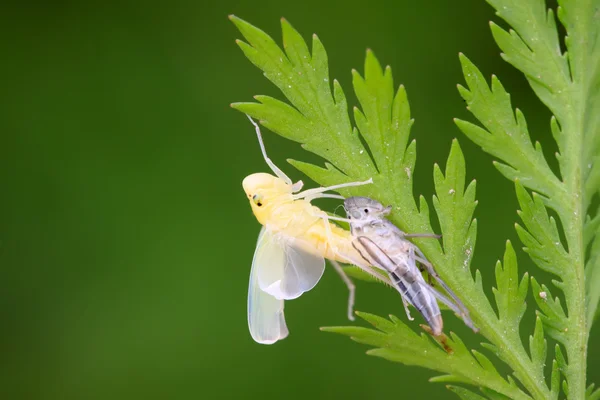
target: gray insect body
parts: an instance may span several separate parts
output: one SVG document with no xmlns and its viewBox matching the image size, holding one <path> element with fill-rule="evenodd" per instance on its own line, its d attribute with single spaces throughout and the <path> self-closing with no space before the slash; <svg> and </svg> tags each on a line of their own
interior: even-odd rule
<svg viewBox="0 0 600 400">
<path fill-rule="evenodd" d="M 417 246 L 406 239 L 421 236 L 438 237 L 437 235 L 425 234 L 410 235 L 403 232 L 384 217 L 391 211 L 391 207 L 385 207 L 375 200 L 364 197 L 350 197 L 345 200 L 344 204 L 350 224 L 352 234 L 355 238 L 354 246 L 368 262 L 386 271 L 395 287 L 401 294 L 408 317 L 412 320 L 407 305 L 412 305 L 420 312 L 430 327 L 433 335 L 438 336 L 442 334 L 443 322 L 437 301 L 439 300 L 463 318 L 468 326 L 476 330 L 469 317 L 468 312 L 462 303 L 440 278 Z M 427 271 L 454 300 L 450 300 L 428 284 L 423 277 L 417 262 L 424 267 Z"/>
</svg>

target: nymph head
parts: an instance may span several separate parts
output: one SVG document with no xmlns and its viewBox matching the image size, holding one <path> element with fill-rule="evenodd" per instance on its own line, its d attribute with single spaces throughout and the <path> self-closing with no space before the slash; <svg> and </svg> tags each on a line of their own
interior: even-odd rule
<svg viewBox="0 0 600 400">
<path fill-rule="evenodd" d="M 386 207 L 377 201 L 367 197 L 357 197 L 350 197 L 344 200 L 344 205 L 348 218 L 356 220 L 366 221 L 380 218 L 387 215 L 391 212 L 391 206 Z"/>
</svg>

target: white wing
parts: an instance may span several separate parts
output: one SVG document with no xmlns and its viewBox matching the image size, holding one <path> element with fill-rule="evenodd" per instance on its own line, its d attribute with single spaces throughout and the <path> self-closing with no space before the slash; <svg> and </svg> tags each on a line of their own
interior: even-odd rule
<svg viewBox="0 0 600 400">
<path fill-rule="evenodd" d="M 251 334 L 255 341 L 266 344 L 270 344 L 287 336 L 288 332 L 284 317 L 284 300 L 297 298 L 303 293 L 313 288 L 322 276 L 325 266 L 324 257 L 311 254 L 296 247 L 299 243 L 294 239 L 286 238 L 263 227 L 259 236 L 253 260 L 249 286 L 248 301 L 248 321 Z"/>
<path fill-rule="evenodd" d="M 324 273 L 325 261 L 322 256 L 312 254 L 301 249 L 299 239 L 285 237 L 279 234 L 273 234 L 266 229 L 264 234 L 262 243 L 258 243 L 253 263 L 258 265 L 258 281 L 261 289 L 278 299 L 295 299 L 305 292 L 311 290 L 318 282 Z"/>
<path fill-rule="evenodd" d="M 261 270 L 266 267 L 265 260 L 271 259 L 276 261 L 282 260 L 283 250 L 273 246 L 272 235 L 268 234 L 263 226 L 259 236 L 256 249 L 254 256 L 250 277 L 247 308 L 248 316 L 248 323 L 251 336 L 257 342 L 263 344 L 271 344 L 286 337 L 289 333 L 285 322 L 284 311 L 284 300 L 276 298 L 260 289 L 258 280 Z M 273 266 L 278 267 L 277 262 Z"/>
</svg>

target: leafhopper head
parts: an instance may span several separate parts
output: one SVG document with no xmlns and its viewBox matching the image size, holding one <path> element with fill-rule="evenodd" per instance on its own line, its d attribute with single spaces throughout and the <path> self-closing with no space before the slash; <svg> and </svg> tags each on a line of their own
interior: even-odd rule
<svg viewBox="0 0 600 400">
<path fill-rule="evenodd" d="M 292 186 L 288 184 L 282 179 L 267 173 L 256 173 L 248 176 L 243 180 L 242 185 L 251 206 L 253 213 L 262 224 L 264 217 L 271 212 L 275 199 L 279 198 L 283 195 L 291 195 L 292 191 Z"/>
</svg>

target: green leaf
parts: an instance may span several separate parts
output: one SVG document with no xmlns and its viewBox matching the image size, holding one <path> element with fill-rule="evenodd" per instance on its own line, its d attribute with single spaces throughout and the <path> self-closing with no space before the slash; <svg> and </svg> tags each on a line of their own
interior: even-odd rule
<svg viewBox="0 0 600 400">
<path fill-rule="evenodd" d="M 368 354 L 384 358 L 396 362 L 428 368 L 445 374 L 443 381 L 450 382 L 457 382 L 479 386 L 484 386 L 515 399 L 527 399 L 528 397 L 515 386 L 503 379 L 494 368 L 489 368 L 490 364 L 486 357 L 482 365 L 469 351 L 458 337 L 453 334 L 447 340 L 447 346 L 453 350 L 452 355 L 445 351 L 426 334 L 416 334 L 396 317 L 390 316 L 390 320 L 365 313 L 356 313 L 377 329 L 372 329 L 357 327 L 331 327 L 321 328 L 322 330 L 350 336 L 352 340 L 375 347 L 375 349 L 369 350 Z"/>
<path fill-rule="evenodd" d="M 500 320 L 505 322 L 509 326 L 518 326 L 526 309 L 526 305 L 525 301 L 528 289 L 528 276 L 526 273 L 519 283 L 516 255 L 509 240 L 506 243 L 506 249 L 504 257 L 504 268 L 499 260 L 496 265 L 496 277 L 497 287 L 492 289 L 495 297 Z"/>
<path fill-rule="evenodd" d="M 589 398 L 589 397 L 594 391 L 595 384 L 593 383 L 591 384 L 590 384 L 586 390 L 586 399 Z"/>
<path fill-rule="evenodd" d="M 599 14 L 600 0 L 559 0 L 558 16 L 568 32 L 565 41 L 569 53 L 562 53 L 556 19 L 552 11 L 546 9 L 545 2 L 537 0 L 487 0 L 512 29 L 506 30 L 492 23 L 491 30 L 507 61 L 524 73 L 535 93 L 553 114 L 550 124 L 550 130 L 558 146 L 557 158 L 560 170 L 560 178 L 551 171 L 538 144 L 532 145 L 523 115 L 517 110 L 513 116 L 509 96 L 494 76 L 489 88 L 478 69 L 467 58 L 461 57 L 468 89 L 459 86 L 459 91 L 483 128 L 460 120 L 458 124 L 465 134 L 486 151 L 502 161 L 496 164 L 501 173 L 512 180 L 519 180 L 516 189 L 522 211 L 520 215 L 525 225 L 516 227 L 519 236 L 533 260 L 541 268 L 557 276 L 556 286 L 563 291 L 567 310 L 564 314 L 557 300 L 549 300 L 553 305 L 541 307 L 545 312 L 540 316 L 545 331 L 564 345 L 570 364 L 563 372 L 567 382 L 563 386 L 573 398 L 583 398 L 585 389 L 587 334 L 592 324 L 600 297 L 600 288 L 590 281 L 600 276 L 596 249 L 592 249 L 592 257 L 585 263 L 585 249 L 598 233 L 598 222 L 585 216 L 598 214 L 590 209 L 592 197 L 600 191 L 600 115 L 597 111 L 600 104 L 600 36 Z M 557 213 L 564 231 L 565 246 L 561 242 L 556 222 L 547 214 L 546 207 L 554 209 Z M 524 188 L 537 192 L 530 197 Z"/>
<path fill-rule="evenodd" d="M 560 371 L 557 360 L 553 360 L 552 362 L 551 383 L 551 398 L 555 400 L 557 400 L 560 392 L 560 378 L 561 376 Z"/>
<path fill-rule="evenodd" d="M 464 157 L 457 140 L 454 140 L 446 166 L 446 174 L 444 175 L 438 165 L 434 165 L 434 181 L 437 195 L 433 197 L 433 203 L 439 218 L 442 232 L 444 253 L 447 259 L 452 260 L 455 265 L 460 265 L 463 271 L 469 272 L 468 274 L 462 273 L 462 277 L 472 282 L 470 272 L 470 264 L 475 246 L 476 234 L 476 224 L 471 220 L 477 203 L 475 199 L 475 189 L 476 185 L 474 180 L 465 191 L 465 179 L 466 171 Z"/>
<path fill-rule="evenodd" d="M 412 186 L 416 157 L 416 141 L 408 141 L 412 122 L 406 91 L 401 85 L 396 92 L 390 67 L 383 68 L 372 52 L 367 52 L 363 76 L 353 70 L 353 86 L 361 107 L 354 109 L 355 128 L 350 124 L 344 92 L 335 80 L 331 89 L 325 52 L 320 41 L 313 36 L 312 54 L 294 29 L 286 21 L 282 21 L 285 52 L 273 49 L 274 41 L 263 32 L 234 17 L 232 17 L 249 44 L 240 44 L 241 48 L 290 101 L 289 105 L 273 98 L 257 96 L 258 103 L 235 103 L 235 108 L 256 118 L 266 127 L 283 136 L 303 144 L 304 148 L 324 158 L 325 168 L 299 161 L 289 162 L 322 186 L 373 178 L 373 185 L 340 190 L 340 194 L 369 196 L 394 207 L 389 219 L 405 232 L 431 234 L 430 208 L 422 195 L 417 206 Z M 428 238 L 413 239 L 441 277 L 461 297 L 480 333 L 490 342 L 482 344 L 510 366 L 526 391 L 535 399 L 555 398 L 556 385 L 549 388 L 539 364 L 545 355 L 540 343 L 543 333 L 559 332 L 549 328 L 559 314 L 559 301 L 552 300 L 548 312 L 543 313 L 531 340 L 529 354 L 521 341 L 519 323 L 524 311 L 528 277 L 519 277 L 515 253 L 508 243 L 503 266 L 498 264 L 496 271 L 497 287 L 494 293 L 498 307 L 497 315 L 483 290 L 481 274 L 476 269 L 474 277 L 470 267 L 475 248 L 477 224 L 473 217 L 475 206 L 475 181 L 466 186 L 466 165 L 459 143 L 454 140 L 444 171 L 438 165 L 434 167 L 435 196 L 433 202 L 443 237 L 442 242 Z M 562 217 L 566 211 L 573 211 L 573 197 L 563 183 L 550 169 L 539 144 L 532 145 L 523 113 L 513 111 L 508 95 L 498 80 L 494 78 L 490 89 L 477 68 L 465 58 L 461 57 L 469 89 L 459 88 L 470 109 L 482 122 L 485 129 L 464 121 L 456 122 L 470 138 L 503 161 L 496 166 L 505 175 L 542 194 L 529 196 L 523 187 L 521 192 L 523 228 L 520 233 L 530 251 L 546 269 L 561 274 L 543 253 L 551 239 L 560 242 L 557 225 L 544 208 L 550 205 Z M 506 380 L 499 378 L 494 365 L 479 351 L 472 352 L 454 335 L 450 344 L 455 351 L 451 362 L 441 363 L 448 355 L 428 338 L 418 335 L 394 317 L 391 322 L 374 316 L 364 316 L 380 330 L 355 327 L 329 328 L 377 348 L 368 353 L 391 360 L 433 369 L 446 374 L 433 380 L 469 383 L 485 388 L 487 397 L 529 398 L 510 377 Z M 552 131 L 556 138 L 563 138 L 565 127 L 560 120 L 552 120 Z M 577 264 L 571 247 L 574 235 L 567 236 L 569 253 L 562 247 L 566 259 Z M 571 171 L 572 159 L 563 157 L 559 164 L 565 173 Z M 574 367 L 565 365 L 565 376 L 575 377 Z M 456 365 L 467 368 L 467 373 L 454 370 Z M 362 136 L 369 149 L 363 147 L 358 135 Z M 576 276 L 569 276 L 566 281 L 577 282 Z"/>
<path fill-rule="evenodd" d="M 496 368 L 492 362 L 483 354 L 475 350 L 471 350 L 472 353 L 482 367 L 483 368 L 489 372 L 498 373 L 497 369 Z"/>
<path fill-rule="evenodd" d="M 538 315 L 538 317 L 536 320 L 535 329 L 533 335 L 529 337 L 529 344 L 532 363 L 537 366 L 539 370 L 538 372 L 539 376 L 544 376 L 544 368 L 547 356 L 547 342 L 544 336 L 543 325 L 541 320 Z"/>
<path fill-rule="evenodd" d="M 591 256 L 586 265 L 585 271 L 586 293 L 587 293 L 586 304 L 587 313 L 586 318 L 588 331 L 590 330 L 595 319 L 598 315 L 598 304 L 600 300 L 600 235 L 595 235 L 593 240 L 591 250 Z"/>
<path fill-rule="evenodd" d="M 535 190 L 549 197 L 561 191 L 560 182 L 551 170 L 545 159 L 540 147 L 534 148 L 530 139 L 525 118 L 519 110 L 513 111 L 510 101 L 510 96 L 496 77 L 492 76 L 491 88 L 488 86 L 482 74 L 472 62 L 465 56 L 461 54 L 460 59 L 468 89 L 460 85 L 458 87 L 460 94 L 466 102 L 469 110 L 481 121 L 485 129 L 468 122 L 460 120 L 455 120 L 457 125 L 469 139 L 481 146 L 483 150 L 503 160 L 506 164 L 495 163 L 501 173 L 511 180 L 518 179 L 526 183 L 527 187 Z"/>
<path fill-rule="evenodd" d="M 527 355 L 520 338 L 519 325 L 526 308 L 525 300 L 527 295 L 528 285 L 528 277 L 526 273 L 519 281 L 519 276 L 516 255 L 511 243 L 507 240 L 503 263 L 496 263 L 496 286 L 493 290 L 498 311 L 498 316 L 496 329 L 504 328 L 500 331 L 504 344 L 500 346 L 495 346 L 485 343 L 481 344 L 490 350 L 502 360 L 512 367 L 515 375 L 530 392 L 534 394 L 534 398 L 547 398 L 550 394 L 544 382 L 543 363 L 539 364 L 542 353 L 538 343 L 540 334 L 543 340 L 543 331 L 533 335 L 537 338 L 534 346 L 530 343 L 530 351 L 531 357 Z"/>
<path fill-rule="evenodd" d="M 591 384 L 588 388 L 586 392 L 586 400 L 600 400 L 600 389 L 598 389 L 595 391 L 593 390 L 595 385 L 593 384 Z"/>
<path fill-rule="evenodd" d="M 569 261 L 568 254 L 561 242 L 556 222 L 553 217 L 549 217 L 541 197 L 534 192 L 531 197 L 518 180 L 515 185 L 517 197 L 521 208 L 518 214 L 525 225 L 526 229 L 517 224 L 516 229 L 521 240 L 526 247 L 524 249 L 536 263 L 538 266 L 548 272 L 559 275 L 566 266 Z"/>
<path fill-rule="evenodd" d="M 553 296 L 548 287 L 544 285 L 539 285 L 533 276 L 531 279 L 533 296 L 540 310 L 538 314 L 545 327 L 545 332 L 554 339 L 560 342 L 564 342 L 565 338 L 564 334 L 568 329 L 568 320 L 559 298 Z"/>
<path fill-rule="evenodd" d="M 536 94 L 550 109 L 555 115 L 563 109 L 559 103 L 561 91 L 567 89 L 569 74 L 569 68 L 566 58 L 561 53 L 559 40 L 554 13 L 533 1 L 521 1 L 492 0 L 487 1 L 497 9 L 497 14 L 511 25 L 515 30 L 506 31 L 491 22 L 491 29 L 495 40 L 503 52 L 503 58 L 525 74 Z M 562 147 L 558 147 L 562 152 Z"/>
<path fill-rule="evenodd" d="M 352 71 L 354 90 L 363 110 L 354 107 L 354 118 L 358 128 L 372 152 L 376 154 L 385 154 L 384 158 L 380 156 L 376 161 L 380 173 L 390 176 L 403 167 L 403 155 L 407 146 L 409 132 L 413 122 L 410 118 L 410 110 L 408 106 L 407 93 L 402 85 L 394 97 L 393 81 L 391 67 L 386 67 L 385 72 L 371 50 L 367 50 L 365 65 L 365 75 L 364 79 L 356 70 Z M 389 135 L 390 130 L 398 132 L 394 135 Z"/>
<path fill-rule="evenodd" d="M 474 199 L 475 183 L 472 183 L 464 190 L 464 181 L 466 173 L 464 159 L 456 140 L 449 154 L 445 176 L 438 167 L 434 166 L 434 178 L 436 189 L 434 205 L 440 221 L 443 239 L 446 265 L 455 266 L 453 271 L 449 273 L 442 267 L 442 263 L 435 264 L 443 277 L 451 287 L 460 288 L 461 298 L 469 307 L 476 325 L 481 328 L 481 333 L 493 343 L 497 356 L 512 367 L 516 375 L 526 388 L 537 398 L 547 398 L 550 390 L 544 385 L 543 373 L 535 372 L 535 368 L 522 345 L 518 329 L 518 323 L 522 315 L 527 287 L 527 277 L 523 278 L 519 285 L 515 254 L 508 242 L 505 257 L 506 269 L 497 275 L 499 289 L 495 292 L 500 302 L 498 306 L 501 316 L 496 316 L 483 290 L 481 278 L 477 270 L 474 281 L 470 272 L 470 263 L 475 243 L 476 224 L 471 219 L 476 203 Z M 517 293 L 516 299 L 507 297 Z"/>
<path fill-rule="evenodd" d="M 563 375 L 567 372 L 568 368 L 568 365 L 562 352 L 560 345 L 557 344 L 555 347 L 555 354 L 558 367 L 560 371 Z"/>
<path fill-rule="evenodd" d="M 567 30 L 567 35 L 565 42 L 569 52 L 569 65 L 571 69 L 571 76 L 573 81 L 587 87 L 594 87 L 600 77 L 600 50 L 597 45 L 600 41 L 600 26 L 598 19 L 599 2 L 595 0 L 573 1 L 559 0 L 560 7 L 558 15 L 560 20 Z M 588 99 L 593 98 L 597 99 L 599 94 L 597 90 L 594 92 L 590 91 L 588 94 Z M 587 114 L 588 118 L 593 115 Z M 586 111 L 592 110 L 588 108 Z"/>
<path fill-rule="evenodd" d="M 485 400 L 486 398 L 479 395 L 467 389 L 461 387 L 449 385 L 447 386 L 446 386 L 449 390 L 455 393 L 460 399 L 465 400 Z"/>
<path fill-rule="evenodd" d="M 333 94 L 329 80 L 327 56 L 324 48 L 318 37 L 314 34 L 311 55 L 301 35 L 284 19 L 281 20 L 285 54 L 265 32 L 234 16 L 229 17 L 238 28 L 248 43 L 237 41 L 240 47 L 253 64 L 264 71 L 265 76 L 277 86 L 290 101 L 293 107 L 267 96 L 257 96 L 258 103 L 235 103 L 233 107 L 261 121 L 264 126 L 285 137 L 305 144 L 305 148 L 330 161 L 344 173 L 356 176 L 361 176 L 366 179 L 376 170 L 363 148 L 357 135 L 353 133 L 348 114 L 346 100 L 340 85 L 334 82 Z"/>
<path fill-rule="evenodd" d="M 336 127 L 344 125 L 347 117 L 340 114 L 340 109 L 330 106 L 329 111 L 317 112 L 305 104 L 301 99 L 310 98 L 309 104 L 319 104 L 322 109 L 333 102 L 331 94 L 326 87 L 318 88 L 310 83 L 329 80 L 326 67 L 315 68 L 315 74 L 297 73 L 311 68 L 311 59 L 287 54 L 291 45 L 286 45 L 286 54 L 278 53 L 271 49 L 274 42 L 261 31 L 234 17 L 233 19 L 255 51 L 250 53 L 253 61 L 288 97 L 292 106 L 285 107 L 279 102 L 258 97 L 259 103 L 236 103 L 234 107 L 250 115 L 275 132 L 304 144 L 305 148 L 332 162 L 324 168 L 292 160 L 293 165 L 322 185 L 373 178 L 375 184 L 339 191 L 343 195 L 361 195 L 375 198 L 394 207 L 390 219 L 405 232 L 432 233 L 429 209 L 424 197 L 420 195 L 418 208 L 412 190 L 412 182 L 416 158 L 416 141 L 408 142 L 412 122 L 406 92 L 402 86 L 395 93 L 390 68 L 381 68 L 372 52 L 367 52 L 364 78 L 354 71 L 354 87 L 362 109 L 354 112 L 359 131 L 349 128 L 341 131 Z M 458 292 L 482 334 L 499 348 L 514 349 L 516 344 L 508 342 L 502 332 L 506 329 L 497 318 L 483 290 L 481 276 L 477 271 L 473 279 L 470 269 L 470 262 L 474 253 L 477 226 L 472 216 L 476 204 L 474 182 L 465 188 L 465 162 L 459 144 L 454 141 L 444 174 L 436 165 L 434 172 L 436 187 L 435 207 L 443 233 L 443 250 L 437 240 L 422 238 L 413 239 L 450 287 Z M 511 360 L 517 370 L 527 371 L 529 358 L 523 349 L 521 354 Z M 369 161 L 367 149 L 361 147 L 358 137 L 359 132 L 370 146 L 373 161 Z M 383 347 L 374 354 L 393 359 L 395 354 Z M 298 35 L 288 33 L 283 35 L 285 43 L 301 40 Z M 342 104 L 341 88 L 334 84 L 334 98 L 340 99 L 334 104 Z M 313 61 L 317 47 L 321 55 L 325 53 L 319 42 L 313 44 Z M 521 392 L 514 383 L 509 383 L 510 391 Z M 409 362 L 422 362 L 415 356 Z M 347 331 L 354 333 L 366 333 L 362 330 Z M 543 393 L 543 387 L 531 389 Z M 362 336 L 354 336 L 360 340 L 367 340 Z M 285 30 L 292 29 L 284 22 Z M 283 67 L 286 72 L 278 75 Z M 297 44 L 291 47 L 304 48 Z"/>
<path fill-rule="evenodd" d="M 486 388 L 482 388 L 482 392 L 487 395 L 489 399 L 494 400 L 510 400 L 510 398 L 502 394 L 498 393 Z"/>
<path fill-rule="evenodd" d="M 598 230 L 600 227 L 600 213 L 593 218 L 591 218 L 588 214 L 584 228 L 584 247 L 587 248 L 594 239 Z"/>
</svg>

